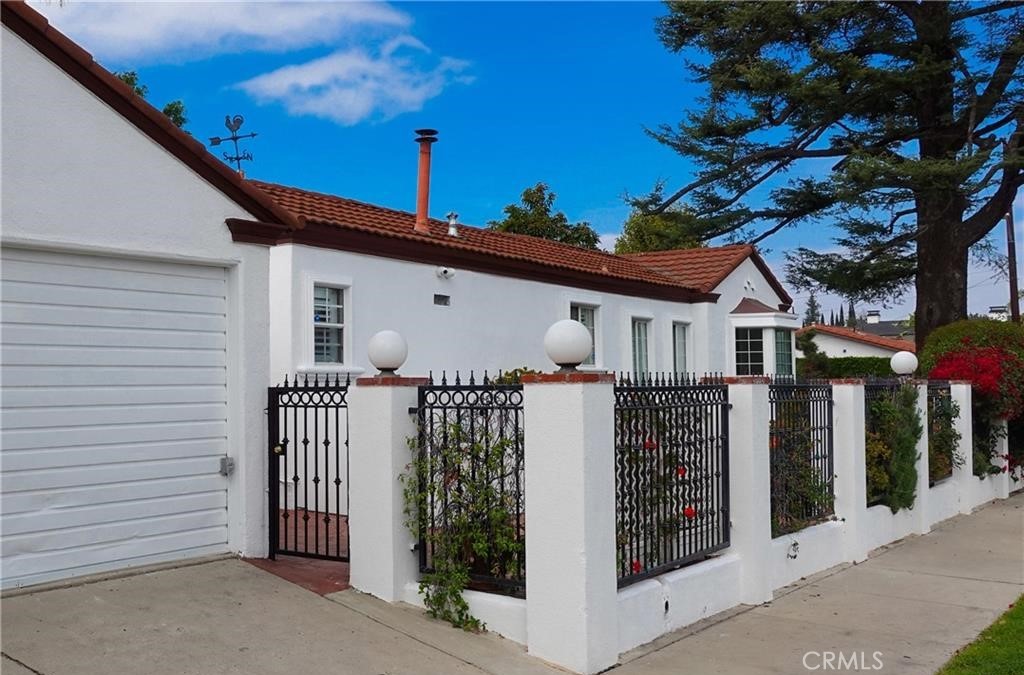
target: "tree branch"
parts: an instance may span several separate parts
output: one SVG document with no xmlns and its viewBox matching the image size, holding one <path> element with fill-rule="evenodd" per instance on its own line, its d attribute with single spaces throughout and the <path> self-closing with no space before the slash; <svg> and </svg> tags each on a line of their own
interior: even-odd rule
<svg viewBox="0 0 1024 675">
<path fill-rule="evenodd" d="M 1012 81 L 1016 70 L 1024 55 L 1024 37 L 1018 37 L 1011 42 L 1001 54 L 996 67 L 989 82 L 984 91 L 954 125 L 959 131 L 957 136 L 966 136 L 971 120 L 982 122 L 990 115 L 994 106 L 1003 96 L 1007 88 Z"/>
<path fill-rule="evenodd" d="M 984 4 L 962 12 L 956 13 L 952 16 L 954 21 L 960 21 L 997 12 L 1022 6 L 1024 3 L 1019 0 L 1011 0 L 1007 1 Z M 905 4 L 901 2 L 893 4 Z"/>
</svg>

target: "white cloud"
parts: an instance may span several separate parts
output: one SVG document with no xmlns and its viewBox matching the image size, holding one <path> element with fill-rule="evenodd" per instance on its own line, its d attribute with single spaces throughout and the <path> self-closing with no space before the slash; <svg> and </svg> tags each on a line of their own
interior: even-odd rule
<svg viewBox="0 0 1024 675">
<path fill-rule="evenodd" d="M 31 3 L 56 26 L 101 59 L 132 68 L 154 62 L 184 63 L 227 53 L 291 53 L 311 47 L 329 47 L 333 53 L 304 62 L 283 66 L 234 85 L 260 103 L 279 103 L 292 115 L 312 115 L 344 125 L 353 125 L 366 120 L 386 120 L 402 113 L 416 111 L 452 83 L 469 83 L 468 62 L 445 56 L 432 56 L 429 48 L 409 32 L 411 16 L 383 2 L 201 2 L 190 0 L 175 2 L 92 2 L 81 0 L 63 3 L 51 0 Z"/>
<path fill-rule="evenodd" d="M 213 2 L 191 1 L 163 2 L 102 2 L 76 1 L 61 3 L 50 1 L 30 3 L 55 25 L 100 58 L 137 64 L 159 61 L 191 61 L 222 53 L 259 52 L 285 52 L 305 47 L 335 43 L 358 32 L 362 39 L 376 31 L 393 31 L 407 28 L 412 22 L 408 15 L 382 2 Z"/>
<path fill-rule="evenodd" d="M 439 95 L 450 83 L 471 83 L 472 77 L 466 74 L 468 62 L 448 57 L 433 58 L 428 47 L 414 37 L 404 34 L 393 38 L 376 48 L 356 47 L 337 51 L 327 56 L 297 65 L 289 65 L 235 85 L 261 103 L 281 103 L 290 114 L 315 116 L 348 126 L 366 120 L 389 119 L 401 113 L 419 111 L 426 101 Z"/>
<path fill-rule="evenodd" d="M 607 233 L 599 235 L 599 248 L 605 251 L 614 252 L 615 245 L 620 235 L 613 233 Z"/>
</svg>

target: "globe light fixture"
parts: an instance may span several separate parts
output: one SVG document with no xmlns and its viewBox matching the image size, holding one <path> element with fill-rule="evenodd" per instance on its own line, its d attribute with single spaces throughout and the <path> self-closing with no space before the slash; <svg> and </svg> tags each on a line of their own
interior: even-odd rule
<svg viewBox="0 0 1024 675">
<path fill-rule="evenodd" d="M 907 351 L 900 351 L 893 355 L 890 360 L 890 367 L 897 375 L 906 376 L 915 372 L 918 366 L 918 360 L 914 353 Z"/>
<path fill-rule="evenodd" d="M 546 332 L 543 341 L 545 352 L 550 359 L 564 371 L 571 371 L 588 358 L 592 350 L 591 337 L 589 330 L 580 322 L 569 319 L 565 319 L 552 324 Z"/>
<path fill-rule="evenodd" d="M 397 332 L 393 330 L 383 330 L 372 336 L 368 344 L 368 355 L 370 362 L 380 371 L 378 375 L 394 375 L 396 371 L 406 360 L 408 353 L 408 347 L 404 338 Z"/>
</svg>

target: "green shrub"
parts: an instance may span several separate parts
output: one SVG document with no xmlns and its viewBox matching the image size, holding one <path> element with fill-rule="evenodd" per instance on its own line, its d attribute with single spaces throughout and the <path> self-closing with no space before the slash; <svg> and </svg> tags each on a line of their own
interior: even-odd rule
<svg viewBox="0 0 1024 675">
<path fill-rule="evenodd" d="M 903 508 L 912 508 L 914 504 L 917 479 L 916 462 L 918 458 L 917 445 L 923 432 L 920 412 L 917 407 L 918 395 L 916 385 L 903 385 L 890 396 L 884 396 L 871 403 L 870 412 L 874 423 L 872 431 L 867 432 L 866 462 L 868 503 L 883 503 L 894 513 Z"/>
<path fill-rule="evenodd" d="M 928 373 L 936 366 L 940 358 L 947 353 L 961 349 L 966 337 L 975 347 L 1001 347 L 1024 359 L 1024 325 L 1011 322 L 996 321 L 988 319 L 967 319 L 942 326 L 934 330 L 928 337 L 924 347 L 919 355 L 919 372 Z"/>
<path fill-rule="evenodd" d="M 962 466 L 964 459 L 958 452 L 958 446 L 961 436 L 955 426 L 955 421 L 959 416 L 959 406 L 948 394 L 948 389 L 930 401 L 928 419 L 929 481 L 934 483 L 949 476 L 953 468 Z"/>
</svg>

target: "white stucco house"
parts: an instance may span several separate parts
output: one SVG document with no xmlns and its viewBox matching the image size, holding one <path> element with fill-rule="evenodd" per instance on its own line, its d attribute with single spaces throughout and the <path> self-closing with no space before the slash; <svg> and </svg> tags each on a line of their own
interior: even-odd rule
<svg viewBox="0 0 1024 675">
<path fill-rule="evenodd" d="M 881 357 L 888 358 L 900 351 L 915 352 L 915 343 L 910 340 L 877 335 L 851 328 L 814 324 L 800 329 L 796 335 L 803 335 L 809 332 L 813 332 L 813 340 L 820 352 L 831 358 L 846 357 Z"/>
<path fill-rule="evenodd" d="M 369 372 L 364 345 L 375 332 L 390 328 L 403 334 L 411 347 L 403 372 L 414 376 L 442 370 L 550 368 L 542 347 L 543 332 L 555 321 L 566 318 L 580 319 L 593 332 L 594 352 L 585 368 L 616 371 L 713 372 L 744 374 L 793 373 L 793 337 L 799 321 L 789 310 L 792 301 L 753 247 L 741 245 L 626 256 L 580 249 L 545 240 L 426 219 L 427 229 L 416 230 L 417 215 L 291 187 L 251 182 L 300 220 L 302 228 L 280 233 L 271 250 L 271 372 L 280 379 L 285 373 Z"/>
<path fill-rule="evenodd" d="M 429 219 L 423 191 L 420 214 L 412 214 L 294 188 L 242 179 L 23 3 L 2 3 L 2 212 L 0 216 L 0 434 L 0 573 L 5 589 L 128 567 L 229 552 L 261 557 L 267 550 L 267 387 L 291 373 L 371 374 L 365 351 L 370 336 L 384 328 L 400 331 L 411 347 L 402 374 L 517 368 L 551 369 L 542 347 L 543 332 L 558 319 L 576 318 L 591 330 L 594 351 L 585 368 L 630 372 L 667 371 L 750 375 L 793 372 L 794 333 L 798 325 L 789 296 L 753 247 L 744 245 L 622 256 Z"/>
<path fill-rule="evenodd" d="M 241 242 L 224 222 L 228 218 L 288 221 L 290 216 L 257 192 L 103 68 L 26 5 L 2 3 L 2 171 L 0 353 L 0 425 L 0 571 L 5 589 L 126 567 L 226 552 L 259 553 L 266 550 L 263 452 L 245 452 L 264 445 L 266 389 L 269 380 L 268 311 L 269 247 Z M 235 461 L 235 471 L 222 476 L 222 461 Z"/>
</svg>

